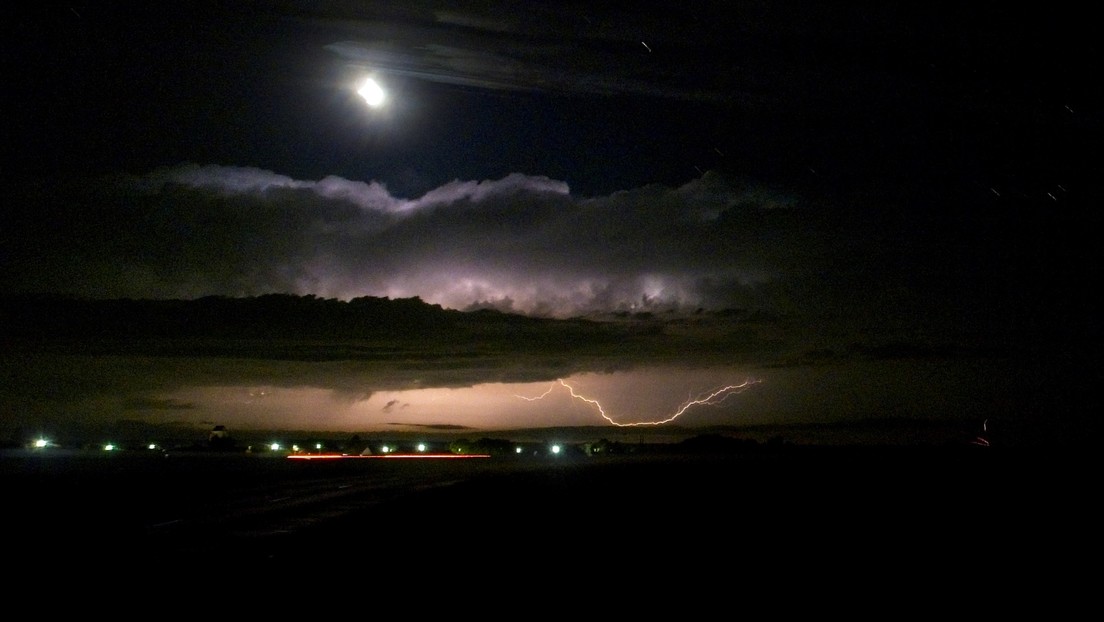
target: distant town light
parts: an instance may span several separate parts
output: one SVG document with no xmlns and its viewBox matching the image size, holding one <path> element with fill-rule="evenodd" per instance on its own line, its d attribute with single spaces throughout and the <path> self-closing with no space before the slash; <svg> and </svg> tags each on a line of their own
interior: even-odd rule
<svg viewBox="0 0 1104 622">
<path fill-rule="evenodd" d="M 559 454 L 561 450 L 561 446 L 558 444 L 553 444 L 550 449 L 553 454 Z"/>
<path fill-rule="evenodd" d="M 104 445 L 103 449 L 106 451 L 112 451 L 116 449 L 115 445 L 111 443 L 108 443 Z"/>
<path fill-rule="evenodd" d="M 34 448 L 44 448 L 48 447 L 51 443 L 47 440 L 41 438 L 34 441 Z"/>
<path fill-rule="evenodd" d="M 278 451 L 281 447 L 279 443 L 272 443 L 270 446 L 270 450 L 274 451 Z"/>
<path fill-rule="evenodd" d="M 422 452 L 426 451 L 427 447 L 426 447 L 425 443 L 419 443 L 417 446 L 417 451 Z"/>
</svg>

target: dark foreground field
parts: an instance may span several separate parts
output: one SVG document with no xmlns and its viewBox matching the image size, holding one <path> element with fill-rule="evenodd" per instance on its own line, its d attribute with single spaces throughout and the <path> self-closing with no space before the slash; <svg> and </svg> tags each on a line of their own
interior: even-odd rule
<svg viewBox="0 0 1104 622">
<path fill-rule="evenodd" d="M 549 458 L 291 460 L 242 454 L 157 456 L 97 453 L 45 456 L 16 451 L 1 460 L 8 595 L 47 594 L 50 610 L 113 607 L 137 613 L 147 607 L 211 610 L 230 606 L 286 613 L 289 605 L 322 602 L 321 609 L 342 612 L 379 607 L 401 612 L 491 607 L 502 614 L 520 607 L 650 612 L 660 606 L 703 615 L 719 607 L 854 611 L 945 611 L 1027 602 L 1059 615 L 1083 598 L 1099 546 L 1095 479 L 1080 457 L 979 448 L 875 448 L 803 447 L 734 455 L 667 455 Z"/>
<path fill-rule="evenodd" d="M 495 557 L 649 557 L 689 561 L 815 550 L 873 548 L 918 554 L 953 551 L 968 556 L 998 547 L 1023 552 L 1037 546 L 1047 549 L 1082 536 L 1096 510 L 1086 464 L 1069 456 L 1004 452 L 986 448 L 804 448 L 733 455 L 682 455 L 534 458 L 294 460 L 238 454 L 190 455 L 10 452 L 2 459 L 5 529 L 11 545 L 38 556 L 125 558 L 135 563 L 228 562 L 241 566 L 275 566 L 353 558 L 366 561 Z"/>
</svg>

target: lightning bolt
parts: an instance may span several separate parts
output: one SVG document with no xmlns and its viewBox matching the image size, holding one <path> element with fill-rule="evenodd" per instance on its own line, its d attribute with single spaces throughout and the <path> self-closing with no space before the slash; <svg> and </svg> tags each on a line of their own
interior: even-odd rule
<svg viewBox="0 0 1104 622">
<path fill-rule="evenodd" d="M 578 393 L 575 388 L 562 379 L 558 379 L 557 383 L 569 391 L 572 397 L 592 405 L 596 408 L 601 417 L 613 425 L 620 427 L 656 426 L 668 423 L 675 420 L 692 407 L 700 405 L 714 405 L 719 404 L 732 396 L 741 393 L 753 385 L 762 381 L 757 379 L 749 379 L 740 384 L 728 385 L 698 397 L 688 399 L 670 416 L 662 420 L 633 422 L 625 423 L 616 421 L 607 414 L 599 401 L 585 396 Z M 527 401 L 537 401 L 545 398 L 557 387 L 555 382 L 543 394 L 534 397 L 516 396 Z"/>
</svg>

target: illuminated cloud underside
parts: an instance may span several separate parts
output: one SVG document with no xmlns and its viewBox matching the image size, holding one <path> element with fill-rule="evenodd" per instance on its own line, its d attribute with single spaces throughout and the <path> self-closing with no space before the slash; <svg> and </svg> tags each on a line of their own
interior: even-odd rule
<svg viewBox="0 0 1104 622">
<path fill-rule="evenodd" d="M 565 182 L 515 173 L 496 180 L 450 182 L 413 199 L 393 196 L 383 184 L 331 177 L 308 182 L 253 168 L 189 165 L 155 171 L 117 186 L 110 203 L 74 217 L 85 220 L 80 247 L 88 252 L 54 260 L 69 265 L 41 274 L 25 274 L 31 288 L 100 297 L 195 297 L 215 294 L 237 296 L 284 293 L 346 299 L 364 296 L 413 297 L 454 309 L 488 308 L 547 316 L 566 316 L 597 311 L 632 311 L 763 306 L 761 285 L 786 276 L 794 262 L 809 261 L 817 246 L 813 238 L 776 249 L 771 214 L 791 212 L 792 200 L 709 173 L 678 188 L 649 186 L 598 197 L 575 197 Z M 121 225 L 105 226 L 101 218 Z"/>
<path fill-rule="evenodd" d="M 737 397 L 759 380 L 745 380 L 720 386 L 740 371 L 727 368 L 702 369 L 670 368 L 643 368 L 629 372 L 580 374 L 559 380 L 550 387 L 547 383 L 481 383 L 466 387 L 434 387 L 375 391 L 357 396 L 320 387 L 302 386 L 191 386 L 173 392 L 172 401 L 193 405 L 190 413 L 165 410 L 156 418 L 175 422 L 188 417 L 195 423 L 217 420 L 239 429 L 395 430 L 440 426 L 481 429 L 492 429 L 561 426 L 603 426 L 629 427 L 662 425 L 683 417 L 679 424 L 736 423 L 743 419 Z M 706 382 L 714 388 L 701 389 Z"/>
</svg>

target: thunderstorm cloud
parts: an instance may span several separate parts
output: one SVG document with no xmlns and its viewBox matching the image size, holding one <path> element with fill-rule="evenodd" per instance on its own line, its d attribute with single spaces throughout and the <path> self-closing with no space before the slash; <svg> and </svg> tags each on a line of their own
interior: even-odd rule
<svg viewBox="0 0 1104 622">
<path fill-rule="evenodd" d="M 112 181 L 78 194 L 59 189 L 38 192 L 23 203 L 21 247 L 13 248 L 3 276 L 13 288 L 103 298 L 190 298 L 208 295 L 246 296 L 277 292 L 342 299 L 364 296 L 415 297 L 453 309 L 489 308 L 552 317 L 615 311 L 647 311 L 772 306 L 786 301 L 769 299 L 775 287 L 789 279 L 807 279 L 822 250 L 816 223 L 804 219 L 796 199 L 711 173 L 677 188 L 653 185 L 595 197 L 576 197 L 564 181 L 514 173 L 499 179 L 449 182 L 416 198 L 395 197 L 383 184 L 332 177 L 303 181 L 260 169 L 191 164 Z M 65 233 L 48 225 L 55 217 L 71 223 Z"/>
</svg>

